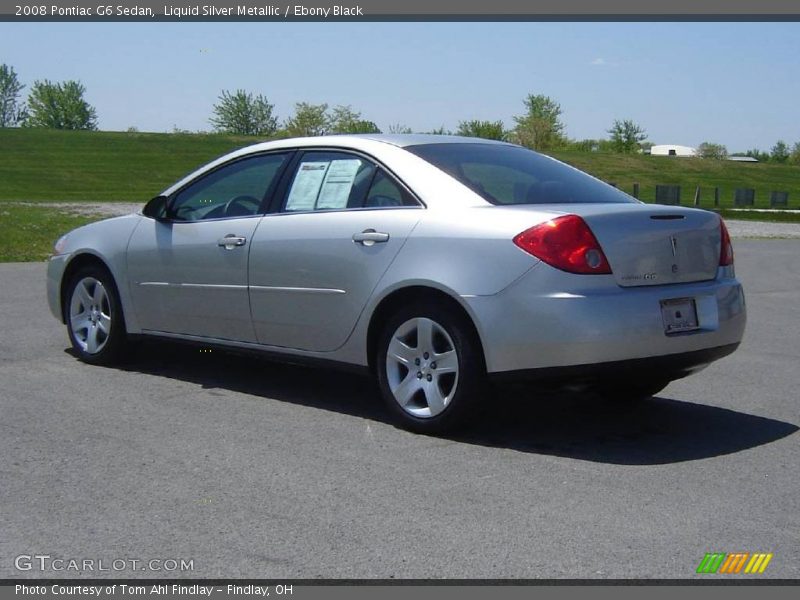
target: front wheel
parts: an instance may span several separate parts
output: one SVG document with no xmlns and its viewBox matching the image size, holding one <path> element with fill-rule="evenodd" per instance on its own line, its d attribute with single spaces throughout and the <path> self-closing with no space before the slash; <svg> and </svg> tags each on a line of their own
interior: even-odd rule
<svg viewBox="0 0 800 600">
<path fill-rule="evenodd" d="M 93 266 L 80 269 L 70 281 L 66 296 L 65 318 L 68 332 L 73 348 L 81 360 L 88 363 L 105 365 L 114 363 L 120 358 L 124 345 L 126 336 L 125 325 L 120 301 L 113 279 L 105 269 Z"/>
<path fill-rule="evenodd" d="M 420 433 L 440 433 L 463 424 L 474 410 L 485 380 L 485 366 L 477 337 L 469 324 L 447 307 L 434 303 L 408 306 L 399 311 L 388 321 L 378 343 L 377 369 L 380 388 L 387 405 L 401 426 Z"/>
</svg>

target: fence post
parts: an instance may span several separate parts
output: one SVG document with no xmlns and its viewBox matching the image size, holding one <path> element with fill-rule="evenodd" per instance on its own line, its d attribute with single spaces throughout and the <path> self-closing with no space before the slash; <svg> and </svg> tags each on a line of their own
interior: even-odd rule
<svg viewBox="0 0 800 600">
<path fill-rule="evenodd" d="M 694 197 L 694 206 L 699 206 L 700 204 L 700 190 L 701 190 L 700 186 L 697 186 L 696 189 Z"/>
<path fill-rule="evenodd" d="M 633 197 L 637 199 L 639 199 L 639 183 L 634 183 L 633 186 Z"/>
<path fill-rule="evenodd" d="M 715 207 L 719 207 L 720 192 L 720 188 L 719 187 L 715 187 L 714 205 Z"/>
</svg>

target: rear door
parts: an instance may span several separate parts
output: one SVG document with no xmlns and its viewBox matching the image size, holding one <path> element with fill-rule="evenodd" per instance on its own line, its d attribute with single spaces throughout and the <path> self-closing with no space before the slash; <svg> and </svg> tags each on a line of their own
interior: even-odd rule
<svg viewBox="0 0 800 600">
<path fill-rule="evenodd" d="M 257 227 L 262 217 L 262 208 L 291 154 L 279 153 L 248 157 L 225 165 L 189 184 L 169 199 L 167 219 L 143 219 L 131 238 L 128 249 L 129 286 L 138 318 L 144 330 L 244 341 L 256 341 L 251 321 L 247 283 L 249 250 Z"/>
<path fill-rule="evenodd" d="M 340 151 L 310 151 L 303 154 L 290 177 L 279 212 L 265 216 L 253 240 L 250 262 L 250 302 L 257 341 L 263 344 L 314 351 L 331 351 L 345 343 L 378 281 L 385 272 L 420 218 L 422 206 L 400 182 L 369 158 Z"/>
</svg>

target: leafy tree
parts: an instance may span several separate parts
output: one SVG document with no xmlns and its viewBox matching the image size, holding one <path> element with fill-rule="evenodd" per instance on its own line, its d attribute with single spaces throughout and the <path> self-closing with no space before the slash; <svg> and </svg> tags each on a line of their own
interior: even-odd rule
<svg viewBox="0 0 800 600">
<path fill-rule="evenodd" d="M 331 122 L 327 112 L 329 105 L 325 103 L 316 105 L 304 102 L 295 103 L 295 115 L 291 119 L 287 120 L 284 126 L 287 134 L 292 137 L 300 137 L 324 135 L 329 132 Z"/>
<path fill-rule="evenodd" d="M 451 132 L 444 127 L 444 125 L 441 126 L 437 128 L 435 128 L 429 132 L 427 132 L 431 135 L 451 135 Z"/>
<path fill-rule="evenodd" d="M 789 157 L 789 162 L 796 165 L 800 165 L 800 140 L 793 145 L 792 150 Z"/>
<path fill-rule="evenodd" d="M 330 129 L 329 133 L 353 134 L 364 133 L 382 133 L 375 123 L 361 118 L 361 113 L 353 110 L 350 105 L 340 105 L 333 108 L 329 120 Z"/>
<path fill-rule="evenodd" d="M 505 140 L 507 133 L 501 120 L 496 121 L 478 120 L 460 121 L 458 127 L 456 134 L 460 136 L 473 137 L 494 140 Z"/>
<path fill-rule="evenodd" d="M 412 129 L 404 124 L 396 123 L 389 126 L 389 132 L 395 134 L 412 134 Z"/>
<path fill-rule="evenodd" d="M 255 95 L 238 88 L 233 94 L 224 89 L 220 94 L 218 103 L 213 106 L 213 116 L 208 120 L 217 131 L 237 135 L 270 136 L 276 132 L 278 123 L 273 113 L 274 107 L 263 95 Z"/>
<path fill-rule="evenodd" d="M 367 120 L 358 120 L 352 124 L 352 129 L 347 133 L 352 133 L 356 134 L 363 133 L 373 133 L 377 134 L 382 133 L 380 129 L 373 121 Z"/>
<path fill-rule="evenodd" d="M 731 156 L 741 156 L 750 157 L 754 158 L 759 161 L 764 162 L 768 161 L 770 157 L 768 152 L 762 152 L 758 149 L 751 149 L 744 152 L 736 152 L 731 154 Z"/>
<path fill-rule="evenodd" d="M 17 75 L 13 67 L 3 64 L 0 67 L 0 127 L 12 127 L 18 124 L 21 119 L 25 117 L 23 108 L 19 106 L 18 101 L 19 95 L 21 91 L 25 86 L 19 83 Z"/>
<path fill-rule="evenodd" d="M 513 137 L 521 145 L 538 150 L 549 149 L 561 146 L 565 143 L 564 133 L 564 126 L 560 119 L 562 112 L 560 105 L 548 96 L 541 94 L 537 95 L 529 94 L 524 101 L 526 111 L 524 115 L 515 116 L 514 120 L 516 124 Z"/>
<path fill-rule="evenodd" d="M 721 160 L 727 159 L 728 155 L 727 149 L 724 145 L 708 142 L 702 142 L 697 149 L 698 157 Z"/>
<path fill-rule="evenodd" d="M 774 162 L 780 163 L 784 163 L 788 160 L 790 155 L 790 151 L 788 145 L 784 141 L 780 140 L 772 147 L 770 155 L 770 159 Z"/>
<path fill-rule="evenodd" d="M 640 143 L 644 141 L 647 136 L 645 130 L 633 121 L 628 119 L 620 121 L 615 119 L 611 127 L 608 131 L 611 137 L 612 148 L 617 152 L 629 154 L 640 150 Z"/>
<path fill-rule="evenodd" d="M 360 112 L 353 110 L 350 105 L 338 105 L 333 108 L 331 113 L 328 117 L 329 133 L 350 133 L 355 123 L 361 119 Z"/>
<path fill-rule="evenodd" d="M 588 152 L 609 152 L 613 150 L 611 141 L 607 139 L 585 139 L 581 140 L 568 140 L 565 144 L 565 148 L 575 151 Z"/>
<path fill-rule="evenodd" d="M 28 98 L 28 114 L 24 122 L 24 126 L 76 130 L 97 130 L 97 119 L 96 110 L 84 99 L 85 87 L 78 81 L 71 80 L 59 83 L 44 80 L 34 82 Z"/>
</svg>

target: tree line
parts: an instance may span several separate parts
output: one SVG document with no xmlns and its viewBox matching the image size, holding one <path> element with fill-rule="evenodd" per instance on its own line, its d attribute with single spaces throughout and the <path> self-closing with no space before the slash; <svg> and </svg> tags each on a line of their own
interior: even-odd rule
<svg viewBox="0 0 800 600">
<path fill-rule="evenodd" d="M 652 147 L 644 127 L 629 119 L 615 119 L 608 131 L 609 138 L 574 140 L 566 136 L 562 108 L 558 102 L 545 94 L 528 94 L 524 100 L 522 113 L 513 117 L 513 125 L 509 130 L 501 120 L 461 120 L 454 132 L 441 127 L 428 132 L 434 134 L 450 134 L 513 142 L 538 151 L 559 150 L 614 152 L 628 154 L 637 153 Z M 326 103 L 316 104 L 305 102 L 296 102 L 294 114 L 282 121 L 276 115 L 274 106 L 264 95 L 238 89 L 233 91 L 223 90 L 212 107 L 209 122 L 216 132 L 237 135 L 268 137 L 289 137 L 355 133 L 382 133 L 377 125 L 349 105 L 330 106 Z M 84 98 L 86 88 L 78 81 L 52 82 L 48 80 L 34 81 L 25 103 L 19 101 L 23 86 L 13 68 L 3 63 L 0 67 L 0 127 L 41 127 L 59 129 L 97 130 L 97 111 Z M 768 153 L 755 149 L 730 155 L 753 157 L 763 162 L 800 164 L 800 140 L 791 147 L 784 141 L 778 141 Z M 728 149 L 722 144 L 704 141 L 697 149 L 700 157 L 719 160 L 729 158 Z M 388 126 L 388 133 L 411 133 L 412 129 L 402 124 Z"/>
</svg>

